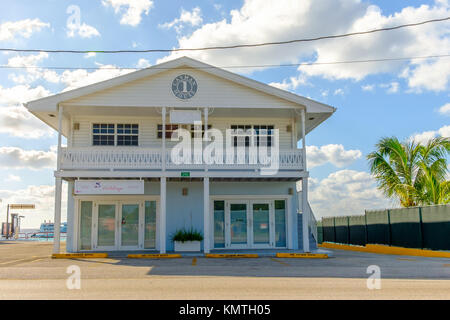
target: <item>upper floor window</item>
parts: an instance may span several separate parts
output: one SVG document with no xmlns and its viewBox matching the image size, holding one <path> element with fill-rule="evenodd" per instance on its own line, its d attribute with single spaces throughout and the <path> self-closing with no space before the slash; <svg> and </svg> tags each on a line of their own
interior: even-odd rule
<svg viewBox="0 0 450 320">
<path fill-rule="evenodd" d="M 115 125 L 113 124 L 93 124 L 93 145 L 96 146 L 114 146 L 115 142 Z"/>
<path fill-rule="evenodd" d="M 120 146 L 138 146 L 138 125 L 136 124 L 117 124 L 117 145 Z"/>
<path fill-rule="evenodd" d="M 248 147 L 251 145 L 251 141 L 253 141 L 253 145 L 258 147 L 263 146 L 271 147 L 273 138 L 274 130 L 274 125 L 231 125 L 231 135 L 233 140 L 233 144 L 235 147 L 238 146 L 238 140 L 241 145 Z"/>
<path fill-rule="evenodd" d="M 138 124 L 93 124 L 93 145 L 96 146 L 138 146 L 139 127 Z"/>
<path fill-rule="evenodd" d="M 183 129 L 187 130 L 191 132 L 191 138 L 195 138 L 196 134 L 199 136 L 201 130 L 201 137 L 204 137 L 205 126 L 201 124 L 201 129 L 200 128 L 200 124 L 199 126 L 191 125 L 166 124 L 166 139 L 171 139 L 173 133 L 174 135 L 174 139 L 178 139 L 178 135 L 175 131 L 178 129 Z M 162 124 L 158 124 L 157 129 L 157 136 L 160 140 L 162 137 Z M 212 125 L 207 125 L 208 129 L 211 129 Z"/>
<path fill-rule="evenodd" d="M 255 140 L 256 146 L 265 146 L 270 147 L 272 146 L 272 142 L 274 131 L 274 126 L 272 125 L 256 125 L 254 126 L 256 142 Z"/>
<path fill-rule="evenodd" d="M 167 139 L 171 139 L 173 132 L 174 134 L 174 138 L 178 138 L 178 136 L 176 132 L 175 132 L 179 127 L 179 125 L 167 124 L 166 123 L 165 134 L 165 138 Z M 162 124 L 158 124 L 157 129 L 157 137 L 160 139 L 162 139 Z"/>
<path fill-rule="evenodd" d="M 198 137 L 200 137 L 200 130 L 202 139 L 204 136 L 205 130 L 205 126 L 203 125 L 202 124 L 200 129 L 200 125 L 196 126 L 197 125 L 191 125 L 190 130 L 191 128 L 191 138 Z M 208 130 L 212 128 L 211 124 L 210 126 L 209 124 L 207 127 Z"/>
<path fill-rule="evenodd" d="M 231 134 L 234 146 L 237 147 L 239 141 L 239 145 L 243 145 L 247 147 L 250 146 L 251 131 L 252 127 L 251 125 L 231 125 Z"/>
</svg>

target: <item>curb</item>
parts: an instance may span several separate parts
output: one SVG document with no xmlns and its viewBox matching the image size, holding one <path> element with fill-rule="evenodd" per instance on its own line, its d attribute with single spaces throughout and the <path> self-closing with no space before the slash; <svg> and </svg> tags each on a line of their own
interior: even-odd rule
<svg viewBox="0 0 450 320">
<path fill-rule="evenodd" d="M 70 259 L 83 258 L 81 259 L 88 258 L 107 258 L 109 254 L 105 253 L 67 253 L 65 254 L 52 254 L 52 259 Z"/>
<path fill-rule="evenodd" d="M 257 258 L 259 257 L 258 254 L 205 254 L 205 257 L 208 258 Z"/>
<path fill-rule="evenodd" d="M 180 258 L 182 257 L 181 254 L 130 254 L 126 257 L 128 258 L 135 259 L 159 259 L 163 258 L 168 259 L 176 258 Z"/>
<path fill-rule="evenodd" d="M 298 258 L 317 259 L 327 259 L 329 258 L 328 254 L 324 254 L 306 253 L 276 253 L 276 257 L 281 258 Z"/>
<path fill-rule="evenodd" d="M 423 257 L 444 258 L 450 258 L 450 252 L 438 251 L 423 249 L 417 249 L 409 248 L 397 247 L 382 245 L 372 244 L 368 244 L 365 246 L 360 246 L 344 245 L 333 243 L 324 242 L 318 246 L 321 247 L 331 249 L 336 249 L 354 251 L 371 253 L 382 254 L 398 255 L 415 256 Z"/>
</svg>

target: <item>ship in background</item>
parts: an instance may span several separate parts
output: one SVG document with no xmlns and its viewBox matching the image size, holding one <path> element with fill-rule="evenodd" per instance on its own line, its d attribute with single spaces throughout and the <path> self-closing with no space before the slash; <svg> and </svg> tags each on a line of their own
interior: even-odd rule
<svg viewBox="0 0 450 320">
<path fill-rule="evenodd" d="M 39 231 L 30 235 L 31 238 L 53 238 L 54 227 L 54 223 L 44 221 L 41 225 Z M 67 222 L 62 222 L 60 228 L 60 232 L 65 234 L 67 231 Z"/>
<path fill-rule="evenodd" d="M 54 231 L 54 223 L 50 221 L 45 221 L 41 224 L 39 229 L 22 229 L 18 223 L 17 224 L 13 218 L 12 223 L 8 223 L 9 229 L 9 240 L 28 240 L 49 241 L 53 241 Z M 60 228 L 61 236 L 61 240 L 64 241 L 66 237 L 67 233 L 67 222 L 62 222 Z M 6 223 L 2 223 L 2 228 L 0 238 L 0 240 L 7 240 L 6 235 L 7 230 Z"/>
</svg>

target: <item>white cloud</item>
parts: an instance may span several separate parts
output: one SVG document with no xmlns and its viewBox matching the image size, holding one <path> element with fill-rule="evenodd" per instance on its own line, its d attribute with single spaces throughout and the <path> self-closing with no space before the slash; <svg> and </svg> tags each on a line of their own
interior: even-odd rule
<svg viewBox="0 0 450 320">
<path fill-rule="evenodd" d="M 60 77 L 60 81 L 68 86 L 62 91 L 65 91 L 92 84 L 98 82 L 106 80 L 125 74 L 132 71 L 128 69 L 120 69 L 113 65 L 101 65 L 100 69 L 90 72 L 85 69 L 67 70 L 62 73 Z"/>
<path fill-rule="evenodd" d="M 183 9 L 181 9 L 181 13 L 179 18 L 174 19 L 173 21 L 158 25 L 161 28 L 169 29 L 174 28 L 178 34 L 179 33 L 181 32 L 185 25 L 198 26 L 203 22 L 201 10 L 199 7 L 195 7 L 192 11 L 187 11 Z"/>
<path fill-rule="evenodd" d="M 295 77 L 291 77 L 288 79 L 284 79 L 281 83 L 275 82 L 270 83 L 269 85 L 270 85 L 283 90 L 289 90 L 291 91 L 296 89 L 301 85 L 309 85 L 305 76 L 300 74 L 299 76 Z"/>
<path fill-rule="evenodd" d="M 96 53 L 94 52 L 90 52 L 86 54 L 85 53 L 84 58 L 87 58 L 85 59 L 96 57 Z"/>
<path fill-rule="evenodd" d="M 138 60 L 137 67 L 140 68 L 147 68 L 151 66 L 150 62 L 146 59 L 142 58 Z"/>
<path fill-rule="evenodd" d="M 10 21 L 0 24 L 0 41 L 12 40 L 18 36 L 21 36 L 25 38 L 30 38 L 33 33 L 39 31 L 44 28 L 50 27 L 50 23 L 45 23 L 40 20 L 36 18 L 37 19 L 27 19 L 14 22 Z"/>
<path fill-rule="evenodd" d="M 315 167 L 320 166 L 326 163 L 330 163 L 338 167 L 343 167 L 349 165 L 360 158 L 361 158 L 362 154 L 360 150 L 345 150 L 342 145 L 330 144 L 319 147 L 315 146 L 307 146 L 307 155 L 308 167 L 312 168 Z"/>
<path fill-rule="evenodd" d="M 9 79 L 21 85 L 8 89 L 3 89 L 0 85 L 0 104 L 4 99 L 1 98 L 5 96 L 14 97 L 26 97 L 31 96 L 34 98 L 23 98 L 18 102 L 25 102 L 39 98 L 50 94 L 46 89 L 41 86 L 31 89 L 29 84 L 39 80 L 44 80 L 51 83 L 62 83 L 66 85 L 65 91 L 88 85 L 94 83 L 110 79 L 134 71 L 129 69 L 121 69 L 114 65 L 103 65 L 96 63 L 99 69 L 91 72 L 86 69 L 66 70 L 59 74 L 52 70 L 38 67 L 38 64 L 49 56 L 45 52 L 35 55 L 18 56 L 8 59 L 8 66 L 30 66 L 26 70 L 24 74 L 17 74 L 13 73 L 9 75 Z M 151 66 L 148 60 L 142 58 L 138 61 L 137 66 L 143 68 Z M 96 53 L 90 53 L 83 56 L 86 58 L 95 57 Z M 25 94 L 18 92 L 22 90 Z"/>
<path fill-rule="evenodd" d="M 339 95 L 343 96 L 345 92 L 344 91 L 343 89 L 339 88 L 335 90 L 333 94 L 335 95 Z"/>
<path fill-rule="evenodd" d="M 0 107 L 0 133 L 5 133 L 14 136 L 29 139 L 37 139 L 54 136 L 54 131 L 49 126 L 28 112 L 28 110 L 22 106 L 12 106 L 10 107 Z"/>
<path fill-rule="evenodd" d="M 384 15 L 379 7 L 359 0 L 324 0 L 320 1 L 276 0 L 245 0 L 241 8 L 230 12 L 231 18 L 204 24 L 191 34 L 178 39 L 178 48 L 190 48 L 279 41 L 368 30 L 449 16 L 450 8 L 447 1 L 438 1 L 431 5 L 422 5 L 418 7 L 406 7 L 399 11 L 389 15 Z M 189 52 L 189 56 L 216 65 L 256 65 L 288 63 L 341 61 L 393 57 L 425 56 L 446 53 L 450 50 L 450 41 L 447 23 L 434 23 L 418 27 L 331 40 L 275 46 Z M 418 59 L 410 61 L 397 61 L 325 65 L 303 65 L 298 68 L 300 74 L 311 76 L 318 76 L 329 79 L 346 79 L 361 80 L 369 75 L 383 73 L 406 76 L 409 88 L 441 91 L 448 87 L 448 79 L 450 75 L 449 59 L 441 59 L 429 60 Z M 187 54 L 185 52 L 175 52 L 157 62 L 161 62 Z M 243 70 L 241 72 L 253 72 L 256 68 Z M 409 73 L 403 72 L 405 68 L 409 68 Z"/>
<path fill-rule="evenodd" d="M 52 151 L 32 150 L 24 150 L 20 148 L 16 147 L 0 147 L 0 165 L 2 168 L 25 169 L 31 169 L 36 170 L 44 168 L 54 168 L 56 165 L 56 152 Z"/>
<path fill-rule="evenodd" d="M 20 55 L 13 57 L 9 59 L 7 65 L 11 67 L 28 67 L 25 74 L 20 74 L 12 73 L 8 76 L 13 82 L 21 84 L 31 83 L 37 80 L 41 80 L 42 79 L 52 83 L 59 83 L 59 76 L 55 71 L 47 69 L 39 68 L 37 67 L 39 63 L 43 60 L 47 59 L 49 55 L 46 53 L 42 52 L 34 55 Z"/>
<path fill-rule="evenodd" d="M 413 63 L 413 67 L 408 67 L 401 73 L 401 77 L 406 78 L 409 86 L 413 92 L 421 93 L 425 90 L 429 90 L 438 92 L 448 90 L 450 79 L 450 62 L 448 58 L 434 58 L 427 61 L 418 61 Z M 447 52 L 448 52 L 450 45 L 446 45 L 445 37 L 442 41 L 442 47 L 440 47 L 437 43 L 435 48 L 442 48 L 447 47 Z M 449 38 L 446 38 L 447 42 L 450 42 Z"/>
<path fill-rule="evenodd" d="M 309 196 L 310 204 L 317 219 L 326 216 L 363 215 L 365 209 L 369 209 L 384 208 L 392 206 L 392 202 L 386 199 L 377 188 L 375 182 L 367 172 L 363 172 L 351 170 L 340 170 L 319 181 L 318 179 L 309 179 L 310 183 Z"/>
<path fill-rule="evenodd" d="M 440 107 L 438 111 L 439 111 L 439 113 L 443 115 L 450 116 L 450 103 L 446 103 L 446 104 Z"/>
<path fill-rule="evenodd" d="M 9 174 L 5 180 L 5 181 L 10 182 L 20 182 L 22 180 L 20 176 L 15 175 L 11 174 Z"/>
<path fill-rule="evenodd" d="M 8 61 L 7 65 L 10 66 L 18 67 L 35 66 L 40 62 L 43 60 L 48 58 L 48 53 L 42 52 L 39 53 L 34 55 L 33 54 L 27 55 L 19 55 L 8 59 Z"/>
<path fill-rule="evenodd" d="M 95 28 L 85 23 L 78 25 L 74 23 L 68 25 L 67 35 L 69 38 L 73 38 L 78 35 L 82 38 L 84 38 L 99 37 L 100 35 L 99 31 Z"/>
<path fill-rule="evenodd" d="M 374 91 L 375 87 L 375 85 L 373 84 L 369 84 L 365 85 L 362 85 L 361 87 L 363 91 Z"/>
<path fill-rule="evenodd" d="M 438 130 L 438 135 L 442 136 L 443 137 L 450 137 L 450 125 L 448 125 L 443 127 Z"/>
<path fill-rule="evenodd" d="M 20 85 L 8 88 L 4 88 L 0 85 L 0 105 L 19 105 L 26 102 L 44 97 L 50 95 L 50 92 L 42 86 L 38 86 L 33 88 L 28 85 Z"/>
<path fill-rule="evenodd" d="M 44 137 L 49 137 L 53 135 L 53 130 L 47 125 L 28 112 L 28 110 L 21 105 L 23 103 L 41 98 L 49 95 L 51 93 L 48 90 L 41 86 L 33 88 L 28 85 L 20 85 L 10 88 L 4 88 L 0 86 L 0 133 L 5 133 L 13 136 L 30 139 L 38 139 Z"/>
<path fill-rule="evenodd" d="M 399 83 L 394 81 L 395 82 L 387 83 L 383 83 L 379 85 L 382 88 L 387 89 L 386 92 L 390 94 L 395 93 L 397 93 L 399 88 Z"/>
<path fill-rule="evenodd" d="M 150 0 L 102 0 L 102 4 L 105 6 L 112 6 L 116 14 L 120 13 L 122 15 L 120 23 L 125 25 L 136 26 L 140 24 L 142 18 L 142 14 L 148 15 L 150 10 L 153 6 L 154 2 Z"/>
<path fill-rule="evenodd" d="M 409 138 L 417 143 L 426 144 L 429 140 L 438 136 L 446 137 L 450 137 L 450 125 L 446 125 L 448 126 L 444 126 L 437 130 L 426 131 L 421 133 L 416 133 Z"/>
<path fill-rule="evenodd" d="M 54 220 L 54 191 L 55 187 L 50 185 L 29 185 L 27 188 L 13 191 L 9 189 L 7 190 L 0 190 L 0 198 L 4 201 L 0 204 L 1 212 L 6 212 L 6 205 L 9 203 L 22 203 L 35 204 L 37 209 L 29 210 L 24 210 L 20 213 L 26 217 L 21 222 L 22 228 L 39 228 L 40 224 L 45 220 Z M 61 220 L 66 222 L 67 216 L 66 212 L 67 208 L 67 183 L 63 183 L 62 194 L 63 194 L 62 201 L 62 207 Z"/>
</svg>

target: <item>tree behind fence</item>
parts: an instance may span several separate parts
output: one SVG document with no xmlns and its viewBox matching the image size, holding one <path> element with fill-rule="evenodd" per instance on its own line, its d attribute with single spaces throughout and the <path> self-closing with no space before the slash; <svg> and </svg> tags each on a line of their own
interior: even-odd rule
<svg viewBox="0 0 450 320">
<path fill-rule="evenodd" d="M 331 242 L 356 245 L 375 244 L 380 244 L 410 248 L 422 248 L 440 250 L 450 250 L 450 205 L 438 205 L 432 206 L 366 211 L 364 216 L 348 216 L 323 218 L 318 225 L 318 242 Z"/>
</svg>

